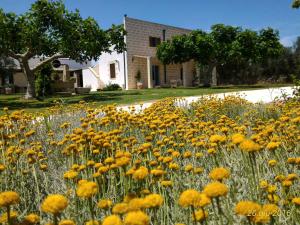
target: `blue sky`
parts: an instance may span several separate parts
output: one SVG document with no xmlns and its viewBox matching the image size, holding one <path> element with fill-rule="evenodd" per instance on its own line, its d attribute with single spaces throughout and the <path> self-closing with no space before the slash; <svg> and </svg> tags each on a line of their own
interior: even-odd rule
<svg viewBox="0 0 300 225">
<path fill-rule="evenodd" d="M 291 4 L 292 0 L 184 0 L 112 0 L 64 0 L 68 9 L 73 10 L 78 7 L 83 17 L 92 16 L 97 20 L 101 27 L 107 28 L 113 24 L 121 24 L 123 15 L 126 14 L 130 17 L 171 25 L 185 28 L 209 30 L 210 26 L 217 23 L 240 26 L 257 30 L 269 26 L 279 30 L 282 43 L 287 46 L 291 45 L 297 36 L 300 36 L 300 10 L 291 9 Z M 0 7 L 7 11 L 13 11 L 17 13 L 22 13 L 29 9 L 30 5 L 35 0 L 0 0 Z"/>
</svg>

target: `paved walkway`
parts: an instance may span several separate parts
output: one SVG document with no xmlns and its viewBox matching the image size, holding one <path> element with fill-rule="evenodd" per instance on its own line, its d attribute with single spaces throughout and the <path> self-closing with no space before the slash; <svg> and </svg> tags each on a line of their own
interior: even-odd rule
<svg viewBox="0 0 300 225">
<path fill-rule="evenodd" d="M 293 91 L 293 87 L 283 87 L 279 88 L 272 88 L 256 90 L 244 91 L 232 92 L 215 94 L 198 96 L 185 97 L 181 98 L 183 99 L 183 104 L 189 104 L 192 102 L 196 101 L 200 98 L 204 96 L 214 96 L 222 99 L 226 96 L 239 96 L 253 103 L 268 103 L 273 101 L 277 98 L 280 98 L 284 94 L 288 96 L 292 96 Z M 137 111 L 143 110 L 148 107 L 152 105 L 155 101 L 151 102 L 148 102 L 136 104 L 121 106 L 118 107 L 118 109 L 122 109 L 128 111 L 130 107 L 134 106 Z"/>
</svg>

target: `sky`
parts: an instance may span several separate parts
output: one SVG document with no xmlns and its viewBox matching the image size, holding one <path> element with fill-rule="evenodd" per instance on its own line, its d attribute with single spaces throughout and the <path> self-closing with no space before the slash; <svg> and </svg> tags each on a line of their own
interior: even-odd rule
<svg viewBox="0 0 300 225">
<path fill-rule="evenodd" d="M 191 29 L 201 29 L 208 32 L 212 24 L 220 23 L 258 30 L 267 27 L 271 27 L 279 31 L 282 44 L 286 46 L 291 46 L 297 37 L 300 36 L 300 9 L 292 9 L 291 4 L 292 0 L 150 0 L 63 0 L 69 10 L 79 9 L 82 16 L 86 17 L 90 16 L 96 19 L 102 28 L 107 29 L 113 24 L 121 24 L 125 13 L 129 17 L 180 27 Z M 0 7 L 7 12 L 23 13 L 29 9 L 34 0 L 0 0 Z"/>
</svg>

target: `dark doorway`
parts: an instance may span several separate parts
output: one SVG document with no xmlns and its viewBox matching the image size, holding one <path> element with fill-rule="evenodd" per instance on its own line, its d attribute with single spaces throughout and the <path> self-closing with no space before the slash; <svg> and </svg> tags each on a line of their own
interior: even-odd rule
<svg viewBox="0 0 300 225">
<path fill-rule="evenodd" d="M 83 81 L 82 70 L 78 70 L 77 72 L 76 70 L 76 77 L 77 83 L 77 87 L 83 87 Z"/>
<path fill-rule="evenodd" d="M 157 65 L 152 65 L 152 75 L 153 85 L 156 86 L 160 85 L 159 72 L 159 66 Z"/>
</svg>

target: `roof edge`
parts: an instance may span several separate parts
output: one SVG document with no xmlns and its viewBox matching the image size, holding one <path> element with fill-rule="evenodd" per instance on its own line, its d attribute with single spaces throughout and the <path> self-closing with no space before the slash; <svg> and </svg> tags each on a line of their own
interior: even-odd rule
<svg viewBox="0 0 300 225">
<path fill-rule="evenodd" d="M 125 21 L 126 23 L 126 19 L 133 20 L 141 22 L 145 22 L 151 24 L 163 26 L 169 27 L 173 28 L 187 31 L 191 32 L 194 30 L 190 29 L 184 28 L 170 25 L 159 23 L 145 20 L 133 18 L 126 16 L 125 17 Z"/>
</svg>

